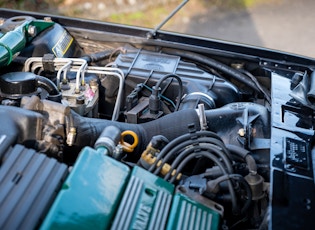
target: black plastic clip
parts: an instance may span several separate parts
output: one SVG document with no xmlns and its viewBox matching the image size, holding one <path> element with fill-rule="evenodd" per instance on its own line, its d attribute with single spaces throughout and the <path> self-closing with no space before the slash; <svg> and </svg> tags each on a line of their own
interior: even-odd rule
<svg viewBox="0 0 315 230">
<path fill-rule="evenodd" d="M 55 72 L 54 60 L 55 58 L 54 54 L 45 54 L 42 59 L 42 61 L 43 67 L 45 71 L 51 73 Z"/>
</svg>

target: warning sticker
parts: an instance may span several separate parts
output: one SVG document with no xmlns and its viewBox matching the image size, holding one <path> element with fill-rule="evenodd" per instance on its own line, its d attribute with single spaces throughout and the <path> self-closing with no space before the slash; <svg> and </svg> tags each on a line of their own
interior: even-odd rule
<svg viewBox="0 0 315 230">
<path fill-rule="evenodd" d="M 73 37 L 70 35 L 65 31 L 64 32 L 56 44 L 52 49 L 52 50 L 56 57 L 63 57 L 63 56 L 67 51 L 71 45 L 73 41 Z"/>
</svg>

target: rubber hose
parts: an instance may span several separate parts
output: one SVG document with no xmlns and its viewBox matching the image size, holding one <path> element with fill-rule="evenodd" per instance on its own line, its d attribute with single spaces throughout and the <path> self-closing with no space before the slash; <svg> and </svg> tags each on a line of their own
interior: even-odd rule
<svg viewBox="0 0 315 230">
<path fill-rule="evenodd" d="M 82 59 L 85 59 L 88 63 L 97 62 L 105 59 L 110 57 L 110 56 L 114 50 L 113 49 L 110 49 L 103 51 L 83 56 Z"/>
<path fill-rule="evenodd" d="M 261 93 L 260 89 L 259 89 L 253 81 L 249 79 L 246 75 L 231 67 L 206 56 L 187 51 L 171 49 L 167 48 L 163 48 L 162 51 L 165 53 L 175 55 L 201 63 L 209 66 L 226 74 L 230 76 L 249 87 L 255 90 L 256 92 Z"/>
<path fill-rule="evenodd" d="M 270 115 L 267 108 L 261 105 L 253 103 L 242 103 L 234 102 L 236 103 L 231 103 L 224 106 L 220 108 L 210 110 L 206 110 L 205 113 L 208 123 L 209 130 L 216 132 L 222 131 L 222 129 L 228 129 L 233 128 L 236 123 L 236 118 L 242 117 L 245 109 L 247 109 L 250 116 L 260 115 L 257 119 L 261 125 L 263 133 L 264 138 L 270 138 Z"/>
<path fill-rule="evenodd" d="M 101 119 L 83 117 L 71 111 L 73 117 L 74 125 L 77 129 L 77 134 L 76 141 L 73 145 L 80 147 L 89 146 L 93 146 L 96 140 L 101 134 L 105 127 L 111 125 L 115 126 L 119 128 L 121 132 L 128 130 L 134 131 L 138 135 L 139 139 L 139 146 L 135 150 L 135 152 L 141 153 L 146 147 L 154 135 L 162 135 L 171 140 L 188 132 L 187 124 L 194 124 L 197 130 L 201 129 L 200 128 L 199 118 L 195 110 L 191 109 L 187 109 L 170 114 L 153 121 L 141 124 L 131 124 L 120 122 Z"/>
<path fill-rule="evenodd" d="M 249 151 L 241 147 L 234 145 L 227 144 L 226 146 L 227 148 L 231 153 L 241 157 L 241 158 L 245 160 L 249 170 L 249 172 L 256 173 L 257 171 L 257 165 L 255 159 L 251 156 Z"/>
<path fill-rule="evenodd" d="M 48 78 L 37 75 L 36 78 L 36 82 L 37 80 L 38 87 L 40 87 L 44 89 L 48 92 L 49 95 L 59 95 L 59 91 L 56 85 L 49 79 Z"/>
</svg>

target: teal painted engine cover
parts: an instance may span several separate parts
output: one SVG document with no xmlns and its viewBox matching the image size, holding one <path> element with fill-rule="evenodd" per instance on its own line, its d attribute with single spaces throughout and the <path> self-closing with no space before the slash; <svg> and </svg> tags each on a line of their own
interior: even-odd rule
<svg viewBox="0 0 315 230">
<path fill-rule="evenodd" d="M 167 230 L 215 230 L 219 229 L 220 218 L 220 214 L 214 210 L 209 208 L 201 203 L 197 202 L 186 196 L 182 194 L 178 193 L 174 195 L 173 202 L 169 217 L 167 226 Z"/>
<path fill-rule="evenodd" d="M 143 229 L 157 230 L 164 229 L 166 226 L 169 210 L 170 209 L 174 190 L 174 185 L 153 174 L 142 168 L 136 166 L 134 167 L 127 187 L 111 228 L 112 230 Z"/>
<path fill-rule="evenodd" d="M 95 150 L 89 147 L 85 147 L 81 152 L 78 159 L 60 191 L 49 212 L 41 226 L 41 230 L 52 229 L 97 229 L 127 230 L 132 229 L 152 230 L 169 229 L 204 229 L 215 230 L 219 228 L 220 214 L 214 210 L 182 194 L 175 193 L 174 185 L 138 166 L 133 167 L 132 171 L 124 164 L 106 155 L 107 149 L 102 147 Z"/>
<path fill-rule="evenodd" d="M 114 216 L 124 190 L 129 174 L 129 168 L 125 165 L 105 155 L 107 150 L 103 148 L 96 150 L 86 146 L 81 152 L 69 176 L 66 180 L 54 203 L 44 221 L 40 229 L 89 229 L 105 229 L 109 227 Z"/>
</svg>

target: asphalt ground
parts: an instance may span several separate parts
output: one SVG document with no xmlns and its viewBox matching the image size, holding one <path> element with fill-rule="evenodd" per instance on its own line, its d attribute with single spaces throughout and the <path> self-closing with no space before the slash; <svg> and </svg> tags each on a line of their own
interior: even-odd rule
<svg viewBox="0 0 315 230">
<path fill-rule="evenodd" d="M 230 41 L 275 49 L 298 54 L 315 58 L 315 0 L 278 0 L 268 4 L 259 4 L 258 6 L 239 9 L 227 9 L 215 7 L 210 7 L 207 9 L 203 9 L 201 13 L 195 14 L 180 24 L 174 25 L 167 29 L 175 30 L 182 33 L 187 33 Z"/>
</svg>

